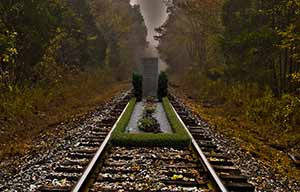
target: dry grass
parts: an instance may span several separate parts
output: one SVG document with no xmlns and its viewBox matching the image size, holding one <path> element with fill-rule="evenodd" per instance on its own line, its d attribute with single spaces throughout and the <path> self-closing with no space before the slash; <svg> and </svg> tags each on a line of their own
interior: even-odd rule
<svg viewBox="0 0 300 192">
<path fill-rule="evenodd" d="M 22 95 L 14 96 L 21 100 L 32 103 L 30 108 L 26 109 L 28 112 L 16 113 L 3 120 L 0 119 L 1 128 L 0 126 L 0 159 L 7 158 L 18 155 L 22 155 L 33 149 L 32 142 L 41 135 L 46 135 L 51 134 L 57 125 L 63 123 L 72 123 L 73 120 L 84 116 L 89 112 L 93 110 L 98 106 L 110 100 L 114 96 L 118 94 L 123 90 L 129 89 L 130 83 L 126 81 L 120 82 L 113 80 L 110 75 L 100 74 L 89 74 L 87 75 L 83 75 L 75 79 L 69 79 L 69 81 L 56 86 L 46 92 L 51 94 L 51 96 L 43 94 L 36 94 L 34 90 L 28 92 L 29 96 L 24 97 L 25 91 L 23 91 Z M 23 104 L 22 107 L 17 107 L 13 110 L 22 110 L 18 108 L 24 109 Z M 64 130 L 56 135 L 63 134 Z"/>
<path fill-rule="evenodd" d="M 249 152 L 255 157 L 259 159 L 268 167 L 283 177 L 289 176 L 287 177 L 300 179 L 300 170 L 293 167 L 291 161 L 286 153 L 282 151 L 270 146 L 270 141 L 274 141 L 274 133 L 272 133 L 272 125 L 267 123 L 250 121 L 244 113 L 234 113 L 234 115 L 228 113 L 228 109 L 225 104 L 221 105 L 207 105 L 207 103 L 203 104 L 202 100 L 199 100 L 197 94 L 191 94 L 189 88 L 185 89 L 185 86 L 177 85 L 176 90 L 176 94 L 179 94 L 184 100 L 185 104 L 191 108 L 193 112 L 200 116 L 204 120 L 209 123 L 212 128 L 221 133 L 235 140 L 245 152 Z M 293 133 L 285 134 L 285 137 L 280 139 L 283 147 L 288 147 L 284 144 L 289 142 L 289 138 L 292 138 Z"/>
</svg>

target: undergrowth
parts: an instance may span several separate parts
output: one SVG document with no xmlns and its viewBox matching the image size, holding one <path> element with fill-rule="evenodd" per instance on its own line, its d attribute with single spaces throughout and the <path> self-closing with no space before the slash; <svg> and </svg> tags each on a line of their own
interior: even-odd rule
<svg viewBox="0 0 300 192">
<path fill-rule="evenodd" d="M 190 107 L 204 119 L 210 123 L 214 128 L 224 134 L 241 142 L 242 148 L 255 156 L 268 161 L 275 170 L 281 173 L 288 173 L 293 176 L 298 175 L 294 170 L 287 154 L 288 152 L 300 150 L 300 94 L 284 94 L 281 96 L 276 96 L 268 87 L 262 88 L 254 84 L 232 83 L 226 83 L 220 80 L 210 80 L 200 73 L 191 73 L 183 78 L 184 80 L 181 79 L 181 86 L 176 89 L 177 92 L 181 92 L 187 96 L 186 100 Z"/>
<path fill-rule="evenodd" d="M 238 83 L 227 84 L 220 80 L 211 80 L 200 74 L 194 73 L 187 78 L 184 84 L 187 89 L 191 90 L 191 95 L 196 99 L 210 106 L 222 106 L 225 110 L 228 117 L 241 115 L 245 115 L 250 121 L 265 123 L 267 122 L 274 130 L 287 132 L 292 131 L 297 131 L 300 124 L 300 94 L 284 94 L 281 96 L 275 96 L 272 92 L 272 90 L 267 87 L 263 88 L 258 87 L 256 84 L 248 84 Z"/>
<path fill-rule="evenodd" d="M 93 71 L 79 72 L 75 75 L 71 75 L 56 83 L 51 86 L 36 85 L 35 87 L 25 86 L 11 86 L 8 91 L 0 94 L 0 144 L 1 148 L 0 153 L 0 158 L 3 156 L 12 156 L 16 153 L 24 153 L 27 149 L 31 148 L 31 143 L 34 138 L 40 134 L 48 131 L 55 125 L 78 116 L 83 115 L 105 101 L 109 100 L 113 95 L 117 94 L 120 90 L 129 88 L 128 82 L 118 82 L 112 78 L 111 72 L 98 69 Z"/>
</svg>

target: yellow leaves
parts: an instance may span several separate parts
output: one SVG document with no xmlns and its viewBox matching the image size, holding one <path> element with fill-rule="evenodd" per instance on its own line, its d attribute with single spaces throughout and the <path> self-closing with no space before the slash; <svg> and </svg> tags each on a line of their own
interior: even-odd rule
<svg viewBox="0 0 300 192">
<path fill-rule="evenodd" d="M 8 63 L 9 61 L 9 55 L 4 54 L 3 56 L 2 54 L 3 59 L 2 60 L 3 62 Z"/>
<path fill-rule="evenodd" d="M 178 175 L 174 174 L 171 178 L 171 180 L 178 180 L 183 179 L 183 175 L 179 174 L 181 175 Z"/>
<path fill-rule="evenodd" d="M 13 63 L 15 62 L 15 58 L 14 58 L 18 53 L 17 49 L 15 48 L 15 44 L 16 40 L 17 32 L 11 32 L 7 30 L 3 32 L 5 33 L 1 33 L 0 36 L 0 44 L 4 47 L 4 51 L 1 53 L 0 54 L 0 63 L 2 63 L 2 62 L 7 64 L 9 63 Z"/>
<path fill-rule="evenodd" d="M 300 45 L 300 33 L 298 28 L 300 28 L 300 26 L 296 26 L 296 25 L 292 23 L 283 31 L 278 30 L 277 33 L 282 37 L 282 41 L 281 42 L 278 46 L 283 49 L 288 49 L 297 53 L 295 53 L 291 56 L 297 60 L 300 59 L 300 53 L 299 55 Z"/>
<path fill-rule="evenodd" d="M 117 3 L 113 1 L 107 0 L 102 0 L 101 3 L 101 7 L 100 4 L 94 6 L 98 8 L 92 11 L 96 19 L 96 23 L 98 24 L 99 29 L 100 29 L 107 40 L 116 39 L 120 40 L 125 35 L 131 31 L 132 31 L 133 25 L 135 21 L 132 18 L 127 9 L 124 9 L 125 5 L 122 3 Z M 129 5 L 125 4 L 127 5 L 125 6 L 131 6 Z"/>
<path fill-rule="evenodd" d="M 300 34 L 297 34 L 297 26 L 292 23 L 285 29 L 287 30 L 283 31 L 278 31 L 278 34 L 283 37 L 285 38 L 292 39 L 292 40 L 295 39 L 300 40 Z"/>
<path fill-rule="evenodd" d="M 289 76 L 291 76 L 291 81 L 295 83 L 300 83 L 300 72 L 297 72 L 293 73 Z"/>
<path fill-rule="evenodd" d="M 13 86 L 11 85 L 8 86 L 10 92 L 13 92 Z"/>
<path fill-rule="evenodd" d="M 62 31 L 62 29 L 58 27 L 56 30 L 57 33 L 61 33 Z"/>
<path fill-rule="evenodd" d="M 11 33 L 10 34 L 10 38 L 14 39 L 15 37 L 16 39 L 17 34 L 18 36 L 17 32 L 13 32 Z"/>
<path fill-rule="evenodd" d="M 296 7 L 300 7 L 300 0 L 288 0 L 287 4 L 287 8 L 288 7 L 292 8 L 298 6 Z"/>
<path fill-rule="evenodd" d="M 14 55 L 18 53 L 16 48 L 9 48 L 8 51 L 12 54 Z"/>
<path fill-rule="evenodd" d="M 90 42 L 91 41 L 97 40 L 98 36 L 96 35 L 94 36 L 90 36 L 87 38 Z"/>
<path fill-rule="evenodd" d="M 18 54 L 16 53 L 18 53 L 16 48 L 8 48 L 7 47 L 6 52 L 1 55 L 0 54 L 0 58 L 2 58 L 2 62 L 7 63 L 14 62 L 14 56 Z"/>
<path fill-rule="evenodd" d="M 141 169 L 142 168 L 138 165 L 134 165 L 132 168 L 132 170 L 136 171 L 140 171 Z"/>
</svg>

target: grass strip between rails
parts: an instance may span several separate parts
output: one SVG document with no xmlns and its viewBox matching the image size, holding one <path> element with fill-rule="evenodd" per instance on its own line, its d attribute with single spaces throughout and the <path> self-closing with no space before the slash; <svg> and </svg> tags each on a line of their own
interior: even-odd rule
<svg viewBox="0 0 300 192">
<path fill-rule="evenodd" d="M 136 103 L 136 99 L 134 98 L 130 100 L 129 105 L 127 109 L 121 118 L 116 128 L 112 134 L 111 141 L 111 145 L 122 146 L 137 147 L 135 146 L 144 147 L 173 147 L 180 148 L 185 147 L 190 145 L 191 141 L 190 137 L 185 130 L 183 126 L 177 117 L 168 99 L 169 98 L 163 98 L 163 106 L 174 133 L 156 133 L 158 134 L 150 133 L 135 133 L 137 134 L 130 133 L 126 133 L 125 130 L 129 122 Z"/>
</svg>

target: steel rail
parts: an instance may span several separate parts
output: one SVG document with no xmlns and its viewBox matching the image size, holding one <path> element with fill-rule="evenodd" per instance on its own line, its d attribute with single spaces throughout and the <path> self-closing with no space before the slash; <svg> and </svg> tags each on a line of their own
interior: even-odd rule
<svg viewBox="0 0 300 192">
<path fill-rule="evenodd" d="M 83 188 L 86 183 L 86 182 L 92 171 L 95 167 L 99 159 L 103 153 L 105 149 L 106 148 L 112 133 L 115 129 L 121 118 L 127 109 L 129 105 L 129 103 L 128 103 L 115 123 L 103 142 L 102 143 L 100 147 L 97 151 L 92 160 L 89 164 L 88 166 L 74 188 L 73 188 L 72 192 L 78 192 L 82 191 Z"/>
<path fill-rule="evenodd" d="M 86 184 L 87 180 L 98 161 L 101 156 L 106 148 L 112 133 L 115 129 L 121 118 L 127 109 L 129 105 L 129 103 L 128 103 L 115 123 L 98 150 L 92 160 L 89 164 L 85 170 L 83 174 L 72 191 L 73 192 L 78 192 L 82 191 L 85 184 Z M 228 191 L 217 174 L 212 166 L 197 143 L 188 129 L 178 114 L 173 106 L 171 105 L 177 117 L 187 132 L 191 139 L 193 147 L 195 148 L 197 152 L 201 159 L 202 165 L 206 168 L 213 179 L 219 191 L 224 192 L 228 192 Z"/>
<path fill-rule="evenodd" d="M 171 103 L 172 108 L 174 111 L 177 117 L 187 132 L 190 137 L 192 141 L 192 144 L 196 150 L 201 159 L 203 166 L 206 168 L 213 179 L 220 192 L 228 192 L 228 191 L 217 174 L 212 166 L 201 149 L 192 135 L 189 130 L 176 111 L 172 104 Z"/>
</svg>

